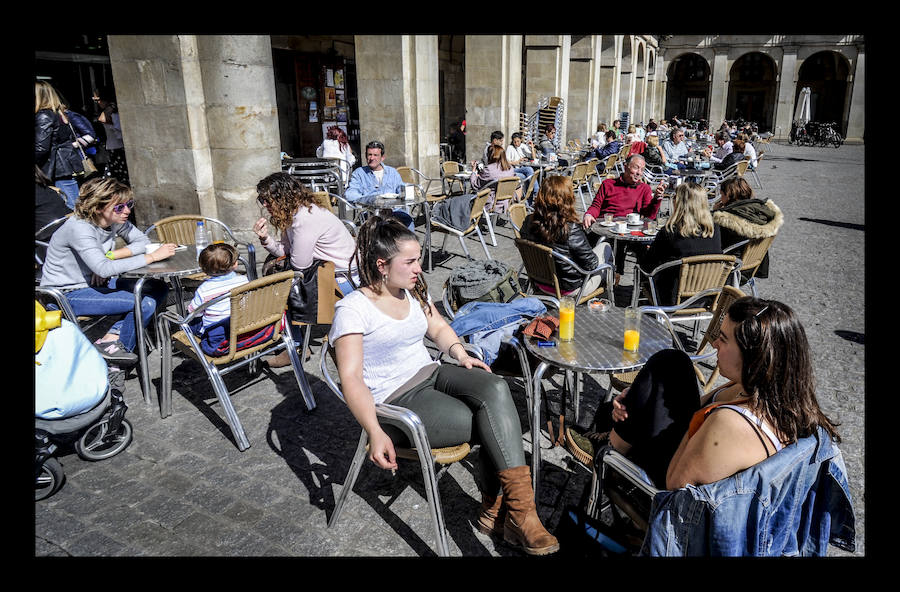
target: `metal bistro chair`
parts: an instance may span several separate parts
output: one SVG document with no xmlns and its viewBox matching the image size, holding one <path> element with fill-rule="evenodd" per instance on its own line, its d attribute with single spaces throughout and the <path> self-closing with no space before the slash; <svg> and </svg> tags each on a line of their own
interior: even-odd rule
<svg viewBox="0 0 900 592">
<path fill-rule="evenodd" d="M 431 220 L 433 230 L 445 233 L 444 240 L 441 247 L 442 252 L 446 243 L 447 236 L 451 234 L 457 236 L 467 258 L 472 258 L 465 244 L 464 238 L 474 232 L 477 233 L 485 254 L 488 259 L 492 259 L 479 226 L 480 219 L 485 213 L 485 207 L 490 191 L 489 187 L 480 191 L 472 201 L 469 226 L 464 229 L 455 228 L 437 221 L 433 217 Z"/>
<path fill-rule="evenodd" d="M 516 238 L 515 243 L 523 262 L 522 268 L 525 272 L 527 277 L 530 291 L 540 294 L 548 294 L 558 299 L 565 295 L 561 292 L 555 264 L 556 260 L 569 264 L 582 275 L 583 279 L 575 297 L 576 305 L 582 304 L 595 297 L 612 290 L 614 267 L 601 261 L 597 267 L 591 270 L 584 270 L 569 258 L 544 245 L 520 238 Z M 606 273 L 605 288 L 602 283 L 597 289 L 589 293 L 584 293 L 585 286 L 589 279 L 600 273 Z M 540 287 L 542 285 L 552 287 L 552 292 Z"/>
<path fill-rule="evenodd" d="M 239 259 L 249 280 L 257 279 L 255 246 L 251 243 L 238 240 L 229 226 L 216 219 L 199 215 L 189 214 L 171 216 L 159 220 L 152 224 L 146 229 L 145 234 L 149 236 L 155 231 L 158 242 L 189 246 L 195 245 L 195 229 L 198 221 L 203 221 L 211 244 L 217 232 L 221 234 L 221 238 L 239 249 Z M 207 278 L 205 273 L 200 272 L 183 278 L 183 283 L 198 285 Z M 183 294 L 176 292 L 176 305 L 181 315 L 185 314 Z M 174 287 L 179 292 L 181 285 L 176 283 Z M 246 256 L 241 253 L 241 247 L 246 252 Z"/>
<path fill-rule="evenodd" d="M 759 189 L 762 189 L 762 187 L 758 172 L 760 168 L 760 163 L 765 153 L 766 152 L 758 152 L 755 166 L 749 167 L 748 168 L 749 171 L 753 176 Z"/>
<path fill-rule="evenodd" d="M 528 206 L 524 203 L 515 203 L 510 206 L 508 212 L 510 222 L 513 227 L 515 238 L 521 238 L 520 233 L 523 223 L 529 212 Z"/>
<path fill-rule="evenodd" d="M 603 172 L 601 174 L 601 179 L 612 178 L 616 176 L 616 165 L 619 160 L 618 154 L 612 154 L 602 161 L 601 162 L 604 166 Z"/>
<path fill-rule="evenodd" d="M 587 207 L 582 189 L 589 178 L 589 169 L 590 165 L 586 162 L 580 162 L 575 165 L 571 177 L 572 187 L 574 191 L 576 191 L 582 203 L 583 210 L 586 211 Z"/>
<path fill-rule="evenodd" d="M 396 426 L 406 434 L 413 447 L 409 448 L 394 447 L 398 459 L 418 460 L 422 471 L 426 497 L 435 531 L 438 556 L 449 556 L 449 541 L 438 486 L 438 478 L 446 467 L 467 457 L 473 449 L 468 442 L 445 448 L 432 448 L 420 418 L 412 410 L 385 403 L 375 403 L 375 410 L 380 422 Z M 334 527 L 339 519 L 346 500 L 354 486 L 367 457 L 368 433 L 362 428 L 357 448 L 328 524 L 329 529 Z M 342 403 L 347 404 L 338 382 L 327 364 L 330 357 L 335 370 L 337 367 L 333 345 L 326 341 L 320 351 L 320 372 L 326 384 Z M 478 349 L 463 344 L 472 353 L 478 355 Z M 435 472 L 435 465 L 440 465 L 440 470 Z"/>
<path fill-rule="evenodd" d="M 646 277 L 650 303 L 655 306 L 660 305 L 656 287 L 660 274 L 668 269 L 679 268 L 679 274 L 677 282 L 675 305 L 681 304 L 706 289 L 714 289 L 721 290 L 731 277 L 736 288 L 742 261 L 734 255 L 709 254 L 692 256 L 664 263 L 647 273 L 639 265 L 635 265 L 634 286 L 631 305 L 637 308 L 643 284 L 642 279 Z M 716 304 L 717 297 L 707 304 L 698 303 L 698 306 L 682 308 L 672 315 L 673 322 L 693 322 L 695 335 L 700 320 L 709 320 L 712 316 L 712 311 Z"/>
<path fill-rule="evenodd" d="M 465 182 L 461 179 L 454 177 L 453 175 L 460 173 L 462 169 L 459 162 L 453 161 L 444 161 L 441 166 L 442 192 L 447 195 L 453 195 L 453 189 L 454 183 L 458 183 L 460 185 L 460 189 L 459 193 L 465 193 Z"/>
<path fill-rule="evenodd" d="M 758 292 L 756 286 L 755 275 L 763 261 L 775 237 L 774 236 L 757 239 L 750 239 L 738 242 L 730 246 L 723 251 L 726 253 L 732 253 L 743 247 L 743 249 L 740 253 L 741 267 L 741 284 L 745 283 L 750 286 L 751 292 L 753 296 L 758 298 Z"/>
<path fill-rule="evenodd" d="M 288 297 L 294 278 L 293 270 L 262 277 L 233 289 L 203 304 L 184 318 L 168 310 L 160 315 L 159 331 L 162 336 L 162 358 L 160 400 L 160 413 L 162 418 L 168 417 L 172 410 L 172 342 L 180 351 L 201 364 L 210 380 L 239 450 L 244 452 L 250 444 L 232 403 L 222 376 L 285 348 L 289 353 L 292 367 L 307 409 L 312 411 L 316 405 L 289 331 L 283 330 L 282 325 Z M 207 307 L 224 299 L 230 300 L 231 312 L 227 354 L 213 358 L 205 354 L 189 326 L 192 321 L 201 317 Z M 272 327 L 272 333 L 264 342 L 237 350 L 238 340 L 243 336 L 254 333 L 266 327 Z M 170 335 L 170 325 L 177 325 L 180 329 L 174 335 Z"/>
<path fill-rule="evenodd" d="M 510 204 L 517 199 L 517 192 L 522 183 L 518 176 L 513 176 L 506 178 L 498 179 L 482 187 L 479 191 L 486 189 L 494 191 L 494 200 L 489 211 L 485 208 L 487 226 L 492 245 L 496 248 L 497 242 L 494 227 L 501 212 L 507 212 Z M 500 207 L 498 212 L 498 204 Z"/>
</svg>

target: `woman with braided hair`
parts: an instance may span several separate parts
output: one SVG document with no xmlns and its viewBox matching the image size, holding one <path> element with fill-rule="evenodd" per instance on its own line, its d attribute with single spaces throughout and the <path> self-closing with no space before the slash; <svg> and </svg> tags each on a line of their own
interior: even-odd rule
<svg viewBox="0 0 900 592">
<path fill-rule="evenodd" d="M 529 467 L 526 463 L 518 414 L 505 380 L 493 374 L 485 363 L 469 356 L 452 328 L 438 313 L 428 293 L 420 264 L 421 250 L 415 234 L 396 219 L 370 216 L 359 232 L 353 261 L 358 268 L 361 287 L 338 301 L 328 340 L 334 344 L 338 371 L 348 408 L 369 436 L 369 460 L 383 469 L 396 469 L 395 445 L 409 446 L 406 436 L 392 426 L 379 424 L 374 404 L 385 402 L 410 409 L 421 418 L 432 447 L 454 446 L 462 442 L 479 442 L 482 446 L 481 476 L 482 506 L 474 527 L 488 534 L 502 535 L 507 542 L 523 548 L 528 554 L 543 555 L 558 551 L 558 542 L 542 525 L 536 511 Z M 432 360 L 422 340 L 427 336 L 440 351 L 455 359 L 458 364 L 444 364 Z"/>
</svg>

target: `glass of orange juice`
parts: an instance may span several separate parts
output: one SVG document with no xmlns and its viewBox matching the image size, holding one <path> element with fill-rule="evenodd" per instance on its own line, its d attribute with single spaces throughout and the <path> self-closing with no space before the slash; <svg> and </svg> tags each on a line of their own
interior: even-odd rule
<svg viewBox="0 0 900 592">
<path fill-rule="evenodd" d="M 640 327 L 641 315 L 639 309 L 634 307 L 628 307 L 625 311 L 624 344 L 625 351 L 637 352 L 639 348 L 640 334 Z"/>
<path fill-rule="evenodd" d="M 560 325 L 559 326 L 559 340 L 564 342 L 571 341 L 574 335 L 574 326 L 575 302 L 573 298 L 569 297 L 562 297 L 559 302 Z"/>
</svg>

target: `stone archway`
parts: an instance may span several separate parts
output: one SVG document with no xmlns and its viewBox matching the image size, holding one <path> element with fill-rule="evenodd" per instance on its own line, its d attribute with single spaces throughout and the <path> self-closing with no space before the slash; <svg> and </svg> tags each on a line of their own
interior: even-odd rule
<svg viewBox="0 0 900 592">
<path fill-rule="evenodd" d="M 666 75 L 667 87 L 665 102 L 664 118 L 678 117 L 692 120 L 708 118 L 711 71 L 709 64 L 706 59 L 697 53 L 690 52 L 677 56 L 668 66 Z"/>
<path fill-rule="evenodd" d="M 850 65 L 846 57 L 835 51 L 825 50 L 816 53 L 805 59 L 799 69 L 797 85 L 795 91 L 795 105 L 801 89 L 808 86 L 811 90 L 810 103 L 810 116 L 813 121 L 826 122 L 835 122 L 839 125 L 841 133 L 846 135 L 846 123 L 848 80 L 850 72 Z"/>
<path fill-rule="evenodd" d="M 730 70 L 728 94 L 725 115 L 726 120 L 741 119 L 757 123 L 760 132 L 773 130 L 774 124 L 774 116 L 777 99 L 777 67 L 774 60 L 768 55 L 761 52 L 750 52 L 743 55 L 735 61 Z"/>
</svg>

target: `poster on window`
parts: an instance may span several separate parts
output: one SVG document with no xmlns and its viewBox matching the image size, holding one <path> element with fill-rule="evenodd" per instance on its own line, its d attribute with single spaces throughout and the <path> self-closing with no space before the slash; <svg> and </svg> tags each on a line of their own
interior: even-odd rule
<svg viewBox="0 0 900 592">
<path fill-rule="evenodd" d="M 342 69 L 338 69 L 334 74 L 334 78 L 333 80 L 335 88 L 342 89 L 344 88 L 344 74 Z"/>
<path fill-rule="evenodd" d="M 338 107 L 336 114 L 336 121 L 346 124 L 348 120 L 348 113 L 346 107 Z"/>
<path fill-rule="evenodd" d="M 309 122 L 312 123 L 318 122 L 318 117 L 317 102 L 311 101 L 309 104 Z"/>
<path fill-rule="evenodd" d="M 345 99 L 345 95 L 344 90 L 335 90 L 336 103 L 338 107 L 346 105 Z"/>
<path fill-rule="evenodd" d="M 336 98 L 335 89 L 330 87 L 325 87 L 325 108 L 332 107 L 336 107 Z"/>
<path fill-rule="evenodd" d="M 325 86 L 331 87 L 335 86 L 334 81 L 334 71 L 331 69 L 325 69 L 325 75 L 326 81 Z"/>
</svg>

